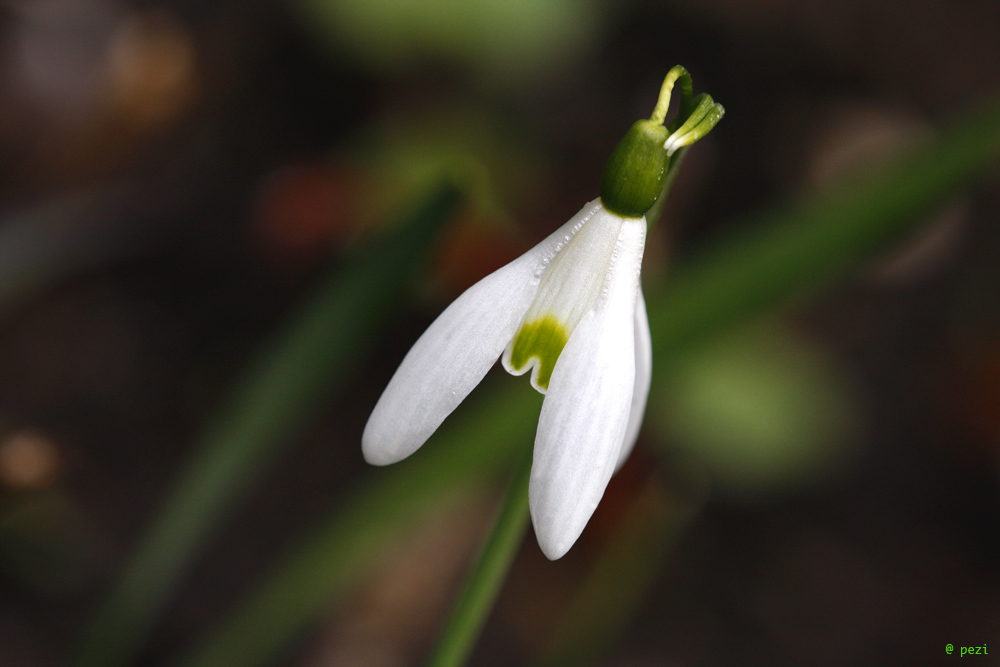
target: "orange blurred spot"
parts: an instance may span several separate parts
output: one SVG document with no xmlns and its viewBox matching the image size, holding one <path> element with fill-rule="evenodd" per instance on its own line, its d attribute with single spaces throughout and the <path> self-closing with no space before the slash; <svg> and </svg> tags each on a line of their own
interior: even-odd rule
<svg viewBox="0 0 1000 667">
<path fill-rule="evenodd" d="M 948 372 L 949 378 L 940 385 L 946 394 L 945 403 L 951 406 L 957 425 L 975 438 L 975 442 L 967 443 L 974 453 L 992 458 L 1000 457 L 1000 344 L 994 343 L 995 347 L 978 350 L 967 354 Z"/>
<path fill-rule="evenodd" d="M 612 478 L 582 537 L 586 537 L 586 542 L 602 543 L 616 531 L 624 515 L 627 514 L 651 476 L 655 474 L 654 468 L 656 461 L 642 449 L 638 445 L 621 469 Z"/>
<path fill-rule="evenodd" d="M 54 480 L 59 466 L 59 452 L 52 440 L 42 433 L 31 429 L 25 429 L 9 435 L 0 443 L 0 481 L 10 488 L 20 490 L 44 487 Z"/>
<path fill-rule="evenodd" d="M 160 127 L 172 121 L 189 106 L 196 93 L 196 57 L 194 40 L 187 28 L 165 11 L 148 11 L 132 15 L 118 27 L 109 44 L 107 72 L 111 102 L 129 122 L 135 126 L 150 128 Z"/>
<path fill-rule="evenodd" d="M 320 164 L 302 163 L 284 167 L 270 174 L 259 187 L 253 213 L 256 241 L 262 248 L 279 259 L 299 259 L 327 252 L 330 243 L 354 232 L 353 177 L 347 171 Z"/>
<path fill-rule="evenodd" d="M 449 295 L 457 295 L 487 275 L 515 259 L 529 249 L 530 245 L 521 239 L 511 230 L 495 225 L 482 225 L 476 211 L 466 209 L 444 235 L 433 278 L 434 282 L 442 286 Z"/>
</svg>

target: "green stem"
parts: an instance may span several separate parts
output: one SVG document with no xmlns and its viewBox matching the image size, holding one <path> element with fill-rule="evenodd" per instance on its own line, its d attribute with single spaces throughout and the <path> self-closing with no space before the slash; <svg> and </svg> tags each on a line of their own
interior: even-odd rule
<svg viewBox="0 0 1000 667">
<path fill-rule="evenodd" d="M 453 610 L 449 620 L 428 663 L 428 667 L 457 667 L 465 663 L 491 610 L 516 553 L 528 523 L 528 490 L 532 457 L 529 453 L 516 471 L 503 505 L 486 544 Z"/>
<path fill-rule="evenodd" d="M 371 470 L 357 487 L 342 494 L 317 530 L 278 564 L 273 571 L 216 627 L 210 629 L 206 638 L 169 663 L 175 667 L 261 667 L 274 664 L 282 650 L 316 624 L 317 619 L 340 610 L 360 583 L 371 576 L 380 554 L 397 547 L 399 537 L 447 494 L 462 492 L 463 487 L 481 487 L 502 478 L 522 457 L 517 447 L 534 436 L 543 395 L 527 390 L 512 377 L 501 377 L 481 387 L 449 417 L 430 441 L 410 458 L 386 469 Z"/>
</svg>

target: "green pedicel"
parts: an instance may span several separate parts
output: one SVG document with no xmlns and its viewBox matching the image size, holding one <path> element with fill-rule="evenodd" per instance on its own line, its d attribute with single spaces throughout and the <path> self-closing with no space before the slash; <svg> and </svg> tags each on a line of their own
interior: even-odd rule
<svg viewBox="0 0 1000 667">
<path fill-rule="evenodd" d="M 536 385 L 543 390 L 547 389 L 556 362 L 569 337 L 566 329 L 553 315 L 546 315 L 541 318 L 522 325 L 515 336 L 510 355 L 510 367 L 521 373 L 533 358 L 537 360 L 536 377 Z"/>
</svg>

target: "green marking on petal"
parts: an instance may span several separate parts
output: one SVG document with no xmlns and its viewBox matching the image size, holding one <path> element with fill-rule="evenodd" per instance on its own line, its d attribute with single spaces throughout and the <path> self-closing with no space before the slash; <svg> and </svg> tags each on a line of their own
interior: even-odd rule
<svg viewBox="0 0 1000 667">
<path fill-rule="evenodd" d="M 546 315 L 541 318 L 531 322 L 524 323 L 515 335 L 510 356 L 510 366 L 517 372 L 522 372 L 533 358 L 537 360 L 535 385 L 546 391 L 556 362 L 569 337 L 567 329 L 553 315 Z"/>
</svg>

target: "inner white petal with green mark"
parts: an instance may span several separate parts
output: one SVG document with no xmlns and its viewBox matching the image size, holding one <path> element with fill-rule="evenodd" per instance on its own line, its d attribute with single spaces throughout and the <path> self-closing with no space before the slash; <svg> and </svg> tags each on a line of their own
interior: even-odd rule
<svg viewBox="0 0 1000 667">
<path fill-rule="evenodd" d="M 504 352 L 502 361 L 506 370 L 515 375 L 521 375 L 531 370 L 531 386 L 545 394 L 557 361 L 565 345 L 584 316 L 594 308 L 605 286 L 605 279 L 618 245 L 624 219 L 599 207 L 550 262 L 543 274 L 535 297 L 521 321 L 516 333 Z"/>
</svg>

